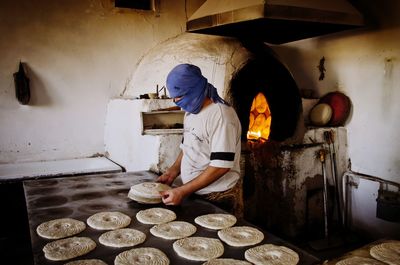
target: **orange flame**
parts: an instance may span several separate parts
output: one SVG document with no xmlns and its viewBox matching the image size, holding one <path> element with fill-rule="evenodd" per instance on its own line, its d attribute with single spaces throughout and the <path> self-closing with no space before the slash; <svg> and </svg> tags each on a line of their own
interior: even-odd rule
<svg viewBox="0 0 400 265">
<path fill-rule="evenodd" d="M 270 133 L 271 119 L 271 114 L 269 106 L 266 98 L 264 94 L 260 92 L 256 96 L 253 100 L 250 112 L 249 119 L 249 128 L 247 134 L 247 140 L 268 140 Z"/>
</svg>

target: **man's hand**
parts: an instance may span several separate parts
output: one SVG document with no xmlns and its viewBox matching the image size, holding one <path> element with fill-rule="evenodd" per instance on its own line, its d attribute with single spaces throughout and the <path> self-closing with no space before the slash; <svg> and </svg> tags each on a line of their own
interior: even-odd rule
<svg viewBox="0 0 400 265">
<path fill-rule="evenodd" d="M 163 174 L 156 179 L 157 182 L 160 182 L 168 185 L 171 186 L 171 185 L 175 179 L 180 173 L 180 171 L 181 161 L 183 156 L 183 152 L 181 151 L 178 156 L 176 160 L 173 165 L 166 170 Z"/>
<path fill-rule="evenodd" d="M 183 200 L 185 196 L 184 192 L 179 189 L 181 188 L 176 188 L 168 190 L 165 191 L 161 191 L 160 194 L 161 194 L 163 203 L 167 205 L 180 205 Z"/>
<path fill-rule="evenodd" d="M 171 167 L 172 168 L 169 168 L 160 176 L 155 180 L 158 182 L 160 182 L 168 185 L 171 186 L 176 177 L 177 177 L 179 173 L 180 172 L 175 169 Z"/>
</svg>

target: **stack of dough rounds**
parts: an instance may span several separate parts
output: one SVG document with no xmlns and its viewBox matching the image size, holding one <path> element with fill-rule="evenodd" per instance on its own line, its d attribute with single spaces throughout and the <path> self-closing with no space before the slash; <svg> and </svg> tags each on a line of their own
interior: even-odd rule
<svg viewBox="0 0 400 265">
<path fill-rule="evenodd" d="M 74 219 L 68 218 L 60 218 L 62 219 L 57 219 L 46 222 L 39 225 L 36 230 L 38 235 L 44 238 L 51 239 L 59 239 L 70 236 L 75 235 L 83 231 L 86 227 L 85 223 Z"/>
<path fill-rule="evenodd" d="M 187 222 L 181 221 L 173 221 L 171 222 L 170 222 L 153 226 L 150 230 L 150 233 L 155 236 L 158 237 L 169 240 L 173 240 L 180 239 L 191 236 L 192 235 L 196 232 L 197 228 L 193 225 Z"/>
<path fill-rule="evenodd" d="M 163 208 L 150 208 L 148 209 L 139 211 L 136 215 L 136 219 L 140 222 L 146 224 L 159 224 L 166 223 L 172 221 L 176 219 L 176 215 L 173 211 Z"/>
<path fill-rule="evenodd" d="M 234 215 L 228 214 L 208 214 L 196 217 L 194 221 L 199 225 L 209 229 L 218 230 L 230 227 L 234 225 L 237 221 L 236 217 Z"/>
<path fill-rule="evenodd" d="M 264 234 L 259 230 L 255 228 L 248 226 L 234 226 L 236 227 L 231 227 L 223 229 L 218 231 L 218 235 L 221 240 L 227 244 L 231 246 L 238 247 L 249 246 L 257 244 L 261 242 L 264 238 Z"/>
<path fill-rule="evenodd" d="M 152 265 L 152 264 L 157 265 L 168 265 L 170 262 L 167 256 L 160 250 L 155 248 L 148 247 L 146 248 L 135 248 L 121 253 L 116 256 L 114 263 L 116 265 L 135 265 L 139 264 Z"/>
<path fill-rule="evenodd" d="M 370 255 L 376 259 L 391 265 L 400 265 L 400 241 L 394 241 L 390 242 L 382 243 L 372 247 L 370 250 Z"/>
<path fill-rule="evenodd" d="M 239 260 L 227 258 L 219 258 L 221 259 L 216 259 L 210 260 L 202 264 L 203 265 L 250 265 L 252 264 L 246 261 Z"/>
<path fill-rule="evenodd" d="M 224 248 L 222 243 L 219 239 L 202 237 L 190 237 L 186 238 L 180 239 L 173 243 L 173 248 L 176 253 L 180 256 L 187 259 L 197 261 L 205 261 L 217 258 L 223 255 L 224 251 Z"/>
<path fill-rule="evenodd" d="M 335 265 L 385 265 L 385 263 L 383 263 L 374 259 L 370 258 L 360 257 L 354 256 L 356 257 L 352 257 L 344 259 L 336 263 Z"/>
<path fill-rule="evenodd" d="M 157 204 L 162 202 L 162 198 L 159 191 L 163 191 L 171 189 L 171 187 L 165 184 L 154 182 L 144 182 L 139 184 L 138 184 L 131 187 L 129 192 L 128 195 L 129 198 L 136 201 L 140 203 L 149 204 Z"/>
<path fill-rule="evenodd" d="M 146 238 L 146 235 L 142 232 L 138 230 L 129 228 L 122 228 L 124 229 L 119 229 L 107 232 L 102 234 L 99 238 L 99 242 L 104 245 L 107 246 L 120 248 L 118 247 L 131 247 L 140 244 L 144 242 Z"/>
<path fill-rule="evenodd" d="M 88 253 L 96 248 L 96 244 L 92 239 L 85 237 L 69 237 L 71 238 L 62 239 L 51 242 L 47 244 L 43 247 L 43 251 L 47 259 L 55 261 L 68 260 Z"/>
<path fill-rule="evenodd" d="M 87 224 L 91 227 L 98 230 L 111 230 L 118 229 L 126 227 L 130 224 L 131 220 L 132 219 L 128 216 L 120 212 L 100 212 L 90 216 L 87 220 Z"/>
<path fill-rule="evenodd" d="M 299 261 L 299 257 L 297 253 L 287 247 L 270 244 L 265 244 L 263 245 L 257 246 L 249 249 L 245 251 L 245 259 L 252 263 L 256 265 L 296 265 Z"/>
<path fill-rule="evenodd" d="M 108 264 L 103 261 L 98 259 L 86 259 L 82 260 L 77 260 L 66 263 L 65 265 L 106 265 Z"/>
</svg>

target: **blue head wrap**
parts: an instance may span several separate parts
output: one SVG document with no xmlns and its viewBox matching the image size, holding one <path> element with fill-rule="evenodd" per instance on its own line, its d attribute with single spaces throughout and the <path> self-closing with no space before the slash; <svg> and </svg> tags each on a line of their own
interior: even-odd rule
<svg viewBox="0 0 400 265">
<path fill-rule="evenodd" d="M 170 95 L 172 98 L 183 97 L 175 103 L 184 110 L 191 113 L 196 114 L 201 110 L 205 98 L 208 97 L 214 102 L 218 102 L 229 105 L 218 95 L 215 87 L 208 83 L 207 79 L 203 76 L 199 67 L 189 64 L 180 64 L 173 68 L 167 77 L 166 85 Z"/>
</svg>

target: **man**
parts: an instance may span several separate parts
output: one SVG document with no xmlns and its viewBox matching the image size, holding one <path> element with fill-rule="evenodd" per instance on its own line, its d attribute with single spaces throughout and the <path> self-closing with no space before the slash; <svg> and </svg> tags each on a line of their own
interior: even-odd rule
<svg viewBox="0 0 400 265">
<path fill-rule="evenodd" d="M 231 212 L 241 216 L 242 209 L 240 181 L 238 184 L 240 173 L 241 126 L 235 110 L 219 97 L 215 87 L 208 83 L 207 79 L 202 75 L 201 71 L 197 66 L 189 64 L 181 64 L 172 69 L 167 78 L 167 88 L 176 105 L 180 107 L 185 111 L 183 140 L 180 146 L 181 151 L 173 165 L 162 175 L 157 180 L 161 182 L 170 185 L 180 173 L 183 185 L 161 193 L 165 205 L 179 205 L 183 199 L 193 193 L 213 202 Z"/>
</svg>

